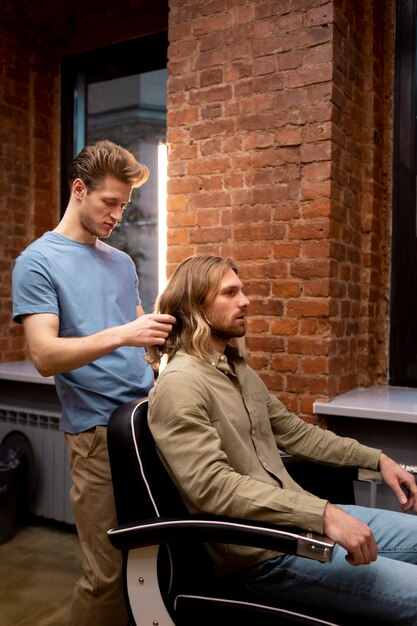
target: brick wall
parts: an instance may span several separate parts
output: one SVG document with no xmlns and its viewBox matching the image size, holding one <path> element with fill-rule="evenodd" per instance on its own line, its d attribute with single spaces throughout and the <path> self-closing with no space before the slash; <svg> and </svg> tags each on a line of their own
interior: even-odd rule
<svg viewBox="0 0 417 626">
<path fill-rule="evenodd" d="M 171 0 L 168 105 L 169 181 L 168 254 L 169 270 L 185 256 L 202 251 L 235 257 L 252 303 L 247 343 L 252 364 L 258 369 L 269 388 L 277 393 L 289 407 L 310 419 L 313 401 L 364 383 L 381 382 L 385 375 L 387 273 L 388 219 L 387 168 L 390 161 L 390 142 L 381 131 L 391 115 L 385 98 L 392 89 L 392 2 L 382 2 L 374 13 L 372 2 L 247 0 L 242 2 L 219 0 L 201 3 L 196 0 Z"/>
<path fill-rule="evenodd" d="M 342 0 L 335 4 L 333 98 L 332 127 L 332 211 L 331 256 L 335 261 L 331 278 L 331 293 L 334 305 L 332 316 L 332 344 L 329 356 L 329 391 L 331 395 L 354 387 L 386 382 L 387 356 L 386 323 L 387 319 L 390 255 L 390 224 L 392 149 L 391 143 L 392 123 L 393 62 L 394 58 L 392 30 L 393 20 L 393 2 L 353 2 Z"/>
<path fill-rule="evenodd" d="M 0 250 L 0 353 L 3 361 L 20 359 L 24 348 L 23 334 L 20 328 L 11 323 L 11 300 L 10 279 L 14 258 L 27 244 L 56 222 L 57 210 L 57 167 L 52 165 L 57 152 L 58 138 L 57 114 L 58 105 L 57 67 L 51 64 L 50 51 L 38 46 L 36 56 L 33 53 L 27 33 L 5 28 L 0 31 L 0 137 L 0 235 L 2 243 Z"/>
<path fill-rule="evenodd" d="M 235 257 L 252 303 L 247 343 L 251 362 L 269 386 L 292 409 L 312 421 L 312 402 L 358 385 L 386 382 L 391 172 L 391 128 L 394 0 L 379 0 L 377 10 L 370 0 L 169 0 L 168 141 L 169 145 L 168 252 L 169 271 L 186 256 L 201 251 Z M 21 329 L 10 322 L 10 278 L 13 259 L 29 242 L 58 221 L 59 137 L 59 66 L 61 56 L 163 29 L 168 18 L 164 0 L 146 0 L 129 4 L 129 12 L 109 0 L 103 0 L 100 13 L 85 6 L 81 14 L 66 0 L 54 9 L 54 21 L 37 14 L 38 23 L 21 18 L 25 7 L 20 7 L 15 24 L 0 21 L 0 227 L 3 244 L 0 250 L 0 361 L 23 359 L 26 355 Z"/>
</svg>

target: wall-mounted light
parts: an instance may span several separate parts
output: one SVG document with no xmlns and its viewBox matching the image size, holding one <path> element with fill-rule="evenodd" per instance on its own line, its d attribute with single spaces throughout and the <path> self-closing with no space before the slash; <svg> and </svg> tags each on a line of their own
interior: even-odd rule
<svg viewBox="0 0 417 626">
<path fill-rule="evenodd" d="M 160 293 L 165 286 L 166 282 L 167 226 L 166 220 L 167 218 L 167 210 L 166 206 L 167 202 L 167 145 L 161 142 L 158 147 L 158 292 Z"/>
</svg>

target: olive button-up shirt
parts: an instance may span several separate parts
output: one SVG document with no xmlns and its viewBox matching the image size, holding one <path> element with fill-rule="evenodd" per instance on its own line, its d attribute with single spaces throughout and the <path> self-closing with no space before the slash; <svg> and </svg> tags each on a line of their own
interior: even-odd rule
<svg viewBox="0 0 417 626">
<path fill-rule="evenodd" d="M 279 450 L 303 458 L 331 465 L 345 465 L 377 470 L 380 451 L 363 445 L 353 439 L 339 437 L 331 431 L 309 424 L 287 410 L 283 404 L 269 392 L 257 373 L 230 347 L 224 354 L 214 353 L 209 362 L 179 351 L 161 373 L 154 388 L 149 393 L 149 424 L 160 454 L 191 513 L 205 513 L 256 520 L 292 526 L 323 534 L 323 515 L 327 501 L 307 492 L 292 479 L 285 467 Z M 216 544 L 211 546 L 211 553 L 217 570 L 221 574 L 262 561 L 276 554 L 270 551 L 249 547 Z"/>
</svg>

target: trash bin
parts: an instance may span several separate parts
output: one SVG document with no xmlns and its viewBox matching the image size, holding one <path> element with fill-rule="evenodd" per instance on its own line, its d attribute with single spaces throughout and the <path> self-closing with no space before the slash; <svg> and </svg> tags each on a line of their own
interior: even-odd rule
<svg viewBox="0 0 417 626">
<path fill-rule="evenodd" d="M 0 445 L 0 544 L 5 543 L 12 539 L 16 531 L 17 509 L 19 488 L 21 487 L 24 476 L 24 468 L 23 466 L 25 454 L 23 450 L 17 447 L 12 447 Z"/>
</svg>

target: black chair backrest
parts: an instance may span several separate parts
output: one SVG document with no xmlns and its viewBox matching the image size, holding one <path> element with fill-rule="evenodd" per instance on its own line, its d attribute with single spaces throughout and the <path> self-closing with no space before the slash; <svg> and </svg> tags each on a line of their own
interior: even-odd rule
<svg viewBox="0 0 417 626">
<path fill-rule="evenodd" d="M 117 516 L 119 525 L 130 524 L 146 519 L 157 517 L 188 517 L 188 512 L 176 488 L 159 457 L 147 420 L 148 403 L 146 398 L 119 407 L 111 415 L 108 426 L 107 437 Z M 165 600 L 168 611 L 172 614 L 175 598 L 178 593 L 194 593 L 202 588 L 207 590 L 217 586 L 213 565 L 203 544 L 190 542 L 171 543 L 160 546 L 158 558 L 158 568 L 161 592 Z"/>
<path fill-rule="evenodd" d="M 156 450 L 155 443 L 148 427 L 147 416 L 148 403 L 146 397 L 117 408 L 110 417 L 108 428 L 108 446 L 114 491 L 117 516 L 119 525 L 135 522 L 152 517 L 171 516 L 186 514 L 185 506 L 162 463 Z"/>
<path fill-rule="evenodd" d="M 288 460 L 284 460 L 287 470 L 294 480 L 306 490 L 316 495 L 321 498 L 326 499 L 335 504 L 355 504 L 354 481 L 358 479 L 358 470 L 356 467 L 330 466 L 322 465 L 310 461 L 291 458 Z"/>
</svg>

